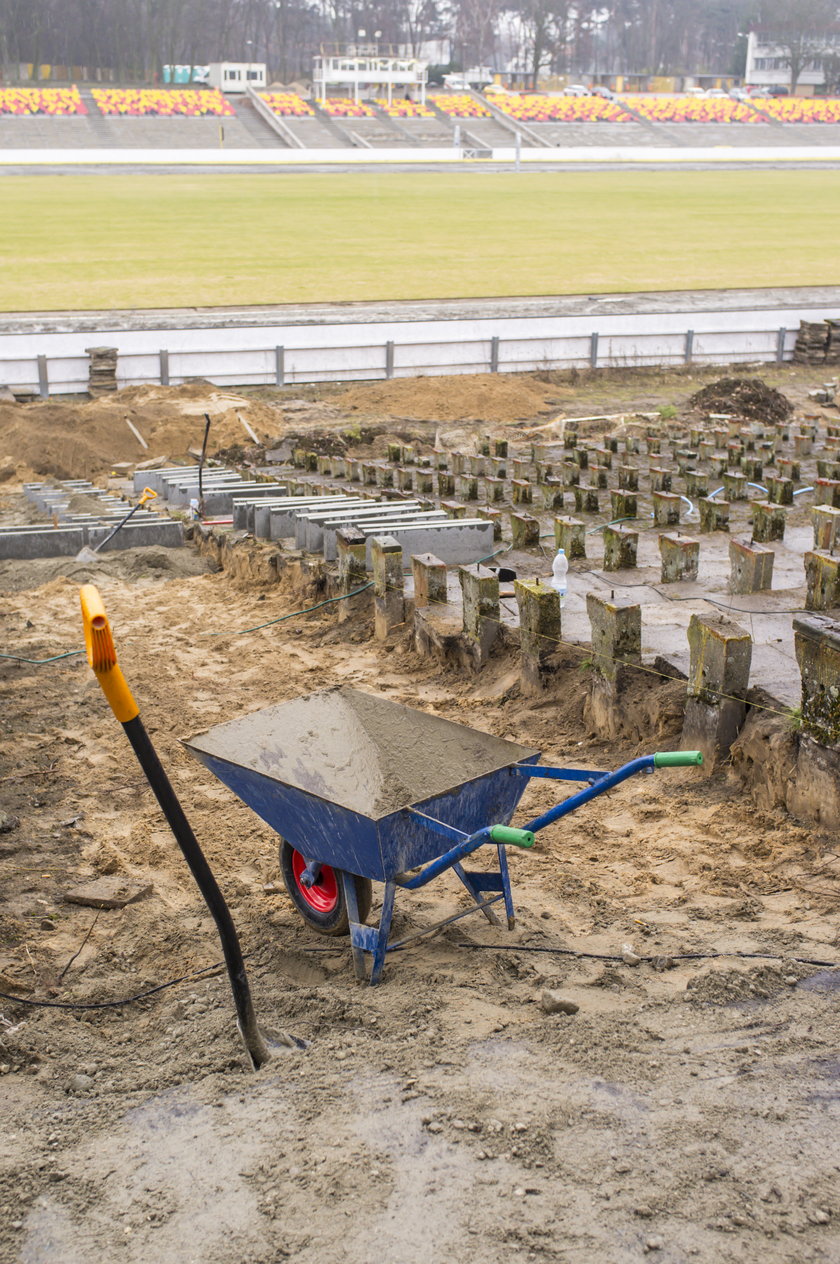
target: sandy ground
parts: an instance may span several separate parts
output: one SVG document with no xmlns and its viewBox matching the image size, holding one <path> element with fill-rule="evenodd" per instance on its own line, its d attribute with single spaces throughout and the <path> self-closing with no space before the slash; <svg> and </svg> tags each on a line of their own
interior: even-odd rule
<svg viewBox="0 0 840 1264">
<path fill-rule="evenodd" d="M 813 962 L 840 962 L 836 837 L 819 836 L 783 814 L 757 811 L 726 774 L 672 769 L 630 782 L 538 835 L 535 851 L 510 854 L 518 921 L 512 933 L 472 915 L 392 956 L 378 989 L 356 983 L 344 940 L 322 940 L 301 922 L 280 882 L 276 835 L 190 756 L 178 739 L 230 718 L 333 684 L 349 684 L 541 750 L 545 762 L 604 769 L 678 740 L 682 685 L 654 683 L 659 722 L 641 748 L 594 741 L 582 721 L 588 666 L 571 656 L 550 692 L 536 701 L 520 695 L 515 659 L 503 652 L 475 679 L 417 657 L 408 632 L 379 645 L 363 613 L 340 625 L 330 609 L 240 636 L 234 633 L 302 608 L 313 596 L 214 574 L 192 551 L 138 550 L 102 559 L 93 569 L 58 563 L 1 565 L 3 651 L 40 659 L 80 647 L 79 582 L 99 583 L 140 710 L 229 902 L 242 938 L 260 1018 L 268 1033 L 289 1031 L 306 1044 L 252 1073 L 235 1028 L 227 979 L 216 970 L 128 1006 L 88 1010 L 39 1009 L 0 999 L 0 1262 L 66 1264 L 105 1258 L 127 1264 L 271 1264 L 289 1257 L 307 1264 L 502 1264 L 539 1260 L 613 1264 L 637 1260 L 795 1263 L 840 1259 L 837 1115 L 840 1098 L 840 973 Z M 83 657 L 38 666 L 0 659 L 2 745 L 0 847 L 0 992 L 80 1004 L 117 1000 L 219 962 L 218 938 L 164 820 Z M 401 938 L 468 906 L 450 874 L 419 892 L 399 894 L 393 934 Z M 147 882 L 152 892 L 121 910 L 97 911 L 63 901 L 78 882 L 109 874 Z M 554 802 L 562 785 L 532 783 L 518 820 Z M 575 1014 L 545 1014 L 539 1000 L 548 986 L 580 1006 Z M 627 965 L 623 945 L 649 961 Z"/>
<path fill-rule="evenodd" d="M 520 922 L 511 934 L 473 917 L 395 955 L 378 990 L 355 983 L 343 941 L 325 942 L 304 927 L 281 888 L 273 833 L 185 753 L 177 737 L 323 685 L 345 682 L 542 749 L 546 760 L 610 767 L 637 752 L 593 744 L 581 730 L 582 672 L 570 662 L 552 695 L 535 702 L 519 697 L 514 665 L 503 656 L 472 682 L 416 658 L 407 636 L 392 647 L 371 642 L 368 625 L 318 614 L 240 637 L 229 634 L 299 608 L 299 596 L 237 587 L 223 574 L 135 573 L 129 557 L 98 573 L 127 677 L 240 926 L 262 1022 L 309 1042 L 255 1074 L 247 1070 L 223 976 L 192 980 L 138 1004 L 101 1011 L 37 1010 L 2 1001 L 1 1259 L 19 1261 L 303 1261 L 634 1260 L 833 1261 L 840 1253 L 837 1223 L 837 973 L 793 961 L 795 957 L 838 961 L 833 845 L 783 817 L 756 812 L 725 780 L 679 771 L 636 780 L 540 835 L 536 851 L 511 856 Z M 121 998 L 220 959 L 213 928 L 131 754 L 83 659 L 47 666 L 3 665 L 4 809 L 20 819 L 0 840 L 3 878 L 1 990 L 82 1002 Z M 40 658 L 78 645 L 77 582 L 56 578 L 7 597 L 3 641 Z M 152 894 L 120 911 L 94 911 L 62 902 L 69 885 L 104 872 L 150 881 Z M 395 931 L 401 936 L 466 906 L 450 877 L 398 901 Z M 663 724 L 647 746 L 667 747 L 679 724 L 672 683 L 662 697 Z M 581 1007 L 574 1016 L 542 1013 L 542 987 L 555 986 Z M 783 960 L 671 960 L 677 953 L 777 952 Z M 620 955 L 623 944 L 660 961 L 638 965 L 527 948 Z M 531 789 L 524 810 L 550 803 L 556 788 Z"/>
</svg>

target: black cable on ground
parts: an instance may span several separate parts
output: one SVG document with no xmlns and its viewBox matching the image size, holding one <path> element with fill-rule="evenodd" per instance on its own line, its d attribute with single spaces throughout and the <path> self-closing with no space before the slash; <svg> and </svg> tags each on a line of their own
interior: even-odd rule
<svg viewBox="0 0 840 1264">
<path fill-rule="evenodd" d="M 738 951 L 728 952 L 689 953 L 677 954 L 664 951 L 654 956 L 644 955 L 639 957 L 640 962 L 650 963 L 663 959 L 673 961 L 688 960 L 706 960 L 726 958 L 776 960 L 788 960 L 794 963 L 829 968 L 840 968 L 840 962 L 803 958 L 780 953 L 767 953 Z M 576 958 L 625 963 L 621 954 L 602 954 L 557 947 L 526 945 L 487 944 L 463 942 L 456 945 L 459 947 L 483 950 L 542 953 L 571 956 Z"/>
<path fill-rule="evenodd" d="M 20 997 L 0 992 L 0 998 L 18 1004 L 41 1008 L 54 1008 L 68 1010 L 98 1010 L 110 1008 L 118 1008 L 138 1001 L 184 982 L 199 978 L 221 970 L 226 966 L 222 960 L 202 969 L 155 986 L 127 998 L 119 1000 L 91 1003 L 80 1003 L 38 1000 Z"/>
</svg>

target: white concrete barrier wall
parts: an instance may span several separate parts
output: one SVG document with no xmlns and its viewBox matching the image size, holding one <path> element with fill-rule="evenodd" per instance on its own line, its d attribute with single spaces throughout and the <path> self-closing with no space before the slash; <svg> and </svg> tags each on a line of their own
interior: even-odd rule
<svg viewBox="0 0 840 1264">
<path fill-rule="evenodd" d="M 168 353 L 169 381 L 174 384 L 199 376 L 222 386 L 263 385 L 275 382 L 277 346 L 283 348 L 285 384 L 331 381 L 380 380 L 388 376 L 388 343 L 393 343 L 393 377 L 489 372 L 493 337 L 498 339 L 498 367 L 503 373 L 589 366 L 592 362 L 593 335 L 597 335 L 596 362 L 600 368 L 686 363 L 688 331 L 692 331 L 691 357 L 694 362 L 723 365 L 747 361 L 768 362 L 777 358 L 783 328 L 782 352 L 785 359 L 791 358 L 800 322 L 840 316 L 840 302 L 836 306 L 736 311 L 680 311 L 621 315 L 404 320 L 312 325 L 261 325 L 223 329 L 100 330 L 59 333 L 0 334 L 0 381 L 19 393 L 39 393 L 38 356 L 45 356 L 50 394 L 75 394 L 87 390 L 88 359 L 84 348 L 95 345 L 116 346 L 119 355 L 117 377 L 120 386 L 160 382 L 162 349 Z"/>
</svg>

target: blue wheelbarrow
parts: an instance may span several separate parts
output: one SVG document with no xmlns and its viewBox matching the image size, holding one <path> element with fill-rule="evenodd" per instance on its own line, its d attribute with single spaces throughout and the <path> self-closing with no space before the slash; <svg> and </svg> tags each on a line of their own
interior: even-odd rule
<svg viewBox="0 0 840 1264">
<path fill-rule="evenodd" d="M 396 890 L 417 890 L 451 868 L 473 899 L 471 907 L 408 938 L 428 934 L 476 910 L 497 922 L 493 905 L 503 900 L 509 929 L 515 923 L 506 847 L 533 847 L 536 832 L 635 774 L 661 767 L 703 763 L 700 752 L 667 752 L 638 758 L 611 772 L 538 766 L 539 752 L 364 692 L 344 687 L 311 694 L 214 727 L 184 744 L 226 785 L 281 836 L 280 861 L 285 885 L 297 910 L 310 927 L 325 935 L 349 934 L 357 978 L 367 977 L 365 953 L 371 954 L 370 984 L 379 982 L 387 952 L 401 949 L 408 940 L 388 943 Z M 509 825 L 530 777 L 583 783 L 583 788 L 519 829 Z M 466 869 L 463 862 L 485 844 L 494 847 L 498 867 L 489 871 Z M 367 926 L 374 880 L 385 884 L 378 927 Z"/>
</svg>

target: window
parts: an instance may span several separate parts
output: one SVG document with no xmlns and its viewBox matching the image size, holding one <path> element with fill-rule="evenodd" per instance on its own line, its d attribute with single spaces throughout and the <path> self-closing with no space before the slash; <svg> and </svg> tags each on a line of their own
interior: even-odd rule
<svg viewBox="0 0 840 1264">
<path fill-rule="evenodd" d="M 261 72 L 254 70 L 248 70 L 246 73 L 246 77 L 248 80 L 255 81 L 260 80 L 262 77 Z"/>
<path fill-rule="evenodd" d="M 225 70 L 225 78 L 229 80 L 238 80 L 241 78 L 241 74 L 239 70 Z"/>
</svg>

